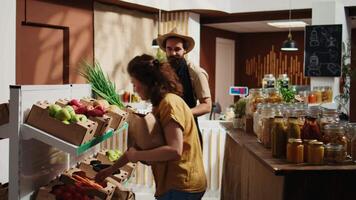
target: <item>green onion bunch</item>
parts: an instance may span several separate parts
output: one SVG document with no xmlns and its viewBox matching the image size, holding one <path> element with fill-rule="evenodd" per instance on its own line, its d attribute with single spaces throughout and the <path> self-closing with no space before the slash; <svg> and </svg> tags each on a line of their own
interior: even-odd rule
<svg viewBox="0 0 356 200">
<path fill-rule="evenodd" d="M 96 60 L 93 65 L 85 61 L 84 61 L 79 71 L 80 75 L 84 77 L 87 81 L 89 83 L 90 83 L 95 94 L 108 101 L 110 104 L 120 106 L 118 107 L 122 108 L 126 107 L 123 104 L 120 100 L 118 95 L 116 92 L 116 87 L 115 83 L 111 82 L 107 74 L 106 77 L 100 65 Z"/>
</svg>

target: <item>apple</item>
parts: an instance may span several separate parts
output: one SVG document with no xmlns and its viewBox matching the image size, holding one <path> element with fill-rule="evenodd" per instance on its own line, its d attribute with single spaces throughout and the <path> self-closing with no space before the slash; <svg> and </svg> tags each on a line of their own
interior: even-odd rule
<svg viewBox="0 0 356 200">
<path fill-rule="evenodd" d="M 104 112 L 105 112 L 105 108 L 101 105 L 97 105 L 97 107 L 96 105 L 94 109 L 98 109 Z"/>
<path fill-rule="evenodd" d="M 113 113 L 118 113 L 122 110 L 116 105 L 110 105 L 108 109 L 106 110 L 108 111 L 115 112 Z"/>
<path fill-rule="evenodd" d="M 93 106 L 95 107 L 99 105 L 100 105 L 105 109 L 107 109 L 110 105 L 107 100 L 102 99 L 94 101 Z"/>
<path fill-rule="evenodd" d="M 58 111 L 62 109 L 59 105 L 55 104 L 53 104 L 48 107 L 49 113 L 50 116 L 53 117 L 55 116 Z"/>
<path fill-rule="evenodd" d="M 75 123 L 80 121 L 80 117 L 76 114 L 73 115 L 71 114 L 72 115 L 70 121 L 70 122 Z"/>
<path fill-rule="evenodd" d="M 68 105 L 62 108 L 68 110 L 69 113 L 75 113 L 74 108 L 72 106 Z"/>
<path fill-rule="evenodd" d="M 98 109 L 94 108 L 96 109 L 88 110 L 87 114 L 88 116 L 97 117 L 101 117 L 105 114 L 104 113 L 102 110 Z"/>
<path fill-rule="evenodd" d="M 77 114 L 78 118 L 79 116 L 79 121 L 83 122 L 87 122 L 88 119 L 87 118 L 84 114 Z"/>
<path fill-rule="evenodd" d="M 67 125 L 71 124 L 70 123 L 68 120 L 64 120 L 61 122 Z"/>
<path fill-rule="evenodd" d="M 61 121 L 67 121 L 71 119 L 71 115 L 67 109 L 62 109 L 60 110 L 55 114 L 55 118 Z"/>
<path fill-rule="evenodd" d="M 79 108 L 78 106 L 76 110 L 75 108 L 75 113 L 78 114 L 86 114 L 87 110 L 86 106 L 80 106 Z"/>
<path fill-rule="evenodd" d="M 79 100 L 75 99 L 72 99 L 69 103 L 69 105 L 73 106 L 74 105 L 78 107 L 80 107 L 82 105 Z"/>
</svg>

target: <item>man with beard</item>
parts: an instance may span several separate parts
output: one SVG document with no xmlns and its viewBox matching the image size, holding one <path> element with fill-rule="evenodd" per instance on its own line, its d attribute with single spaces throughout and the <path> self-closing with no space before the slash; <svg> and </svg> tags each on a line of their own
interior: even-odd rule
<svg viewBox="0 0 356 200">
<path fill-rule="evenodd" d="M 170 64 L 175 70 L 183 86 L 183 98 L 187 105 L 190 107 L 195 119 L 196 124 L 198 129 L 200 142 L 203 148 L 202 140 L 202 136 L 198 124 L 197 117 L 205 114 L 211 112 L 211 96 L 208 81 L 208 75 L 206 71 L 202 68 L 193 64 L 184 58 L 184 55 L 191 51 L 194 47 L 195 43 L 193 38 L 178 33 L 176 28 L 170 32 L 164 35 L 160 35 L 157 39 L 158 44 L 162 50 L 166 52 L 167 59 Z M 197 100 L 199 100 L 199 104 L 197 104 Z"/>
</svg>

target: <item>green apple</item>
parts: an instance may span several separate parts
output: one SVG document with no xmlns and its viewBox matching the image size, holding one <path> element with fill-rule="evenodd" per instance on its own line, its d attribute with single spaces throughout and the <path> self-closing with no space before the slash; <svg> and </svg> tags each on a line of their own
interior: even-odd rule
<svg viewBox="0 0 356 200">
<path fill-rule="evenodd" d="M 80 121 L 80 116 L 76 115 L 75 113 L 73 116 L 71 112 L 71 117 L 70 122 L 75 123 Z"/>
<path fill-rule="evenodd" d="M 75 114 L 75 112 L 72 106 L 68 105 L 63 108 L 64 109 L 68 110 L 69 113 L 71 113 Z"/>
<path fill-rule="evenodd" d="M 71 119 L 71 115 L 68 110 L 64 109 L 59 110 L 55 115 L 55 118 L 61 121 L 65 121 L 65 120 L 69 121 Z"/>
<path fill-rule="evenodd" d="M 84 114 L 77 114 L 78 118 L 79 116 L 79 121 L 83 122 L 87 122 L 88 119 L 87 118 Z"/>
<path fill-rule="evenodd" d="M 69 121 L 65 120 L 63 120 L 62 123 L 69 125 L 71 123 Z"/>
<path fill-rule="evenodd" d="M 56 113 L 60 110 L 62 109 L 59 105 L 55 104 L 53 104 L 49 106 L 48 111 L 49 109 L 49 114 L 51 117 L 55 117 Z"/>
</svg>

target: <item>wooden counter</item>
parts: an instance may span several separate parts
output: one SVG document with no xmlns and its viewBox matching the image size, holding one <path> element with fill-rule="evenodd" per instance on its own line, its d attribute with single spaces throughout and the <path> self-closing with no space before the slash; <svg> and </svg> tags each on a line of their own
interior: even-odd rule
<svg viewBox="0 0 356 200">
<path fill-rule="evenodd" d="M 327 200 L 336 199 L 334 200 L 346 199 L 351 200 L 356 199 L 356 165 L 351 163 L 344 165 L 326 165 L 288 164 L 285 160 L 273 158 L 270 150 L 265 148 L 258 143 L 255 136 L 232 128 L 225 124 L 227 131 L 223 169 L 221 199 L 242 200 L 309 200 Z"/>
</svg>

